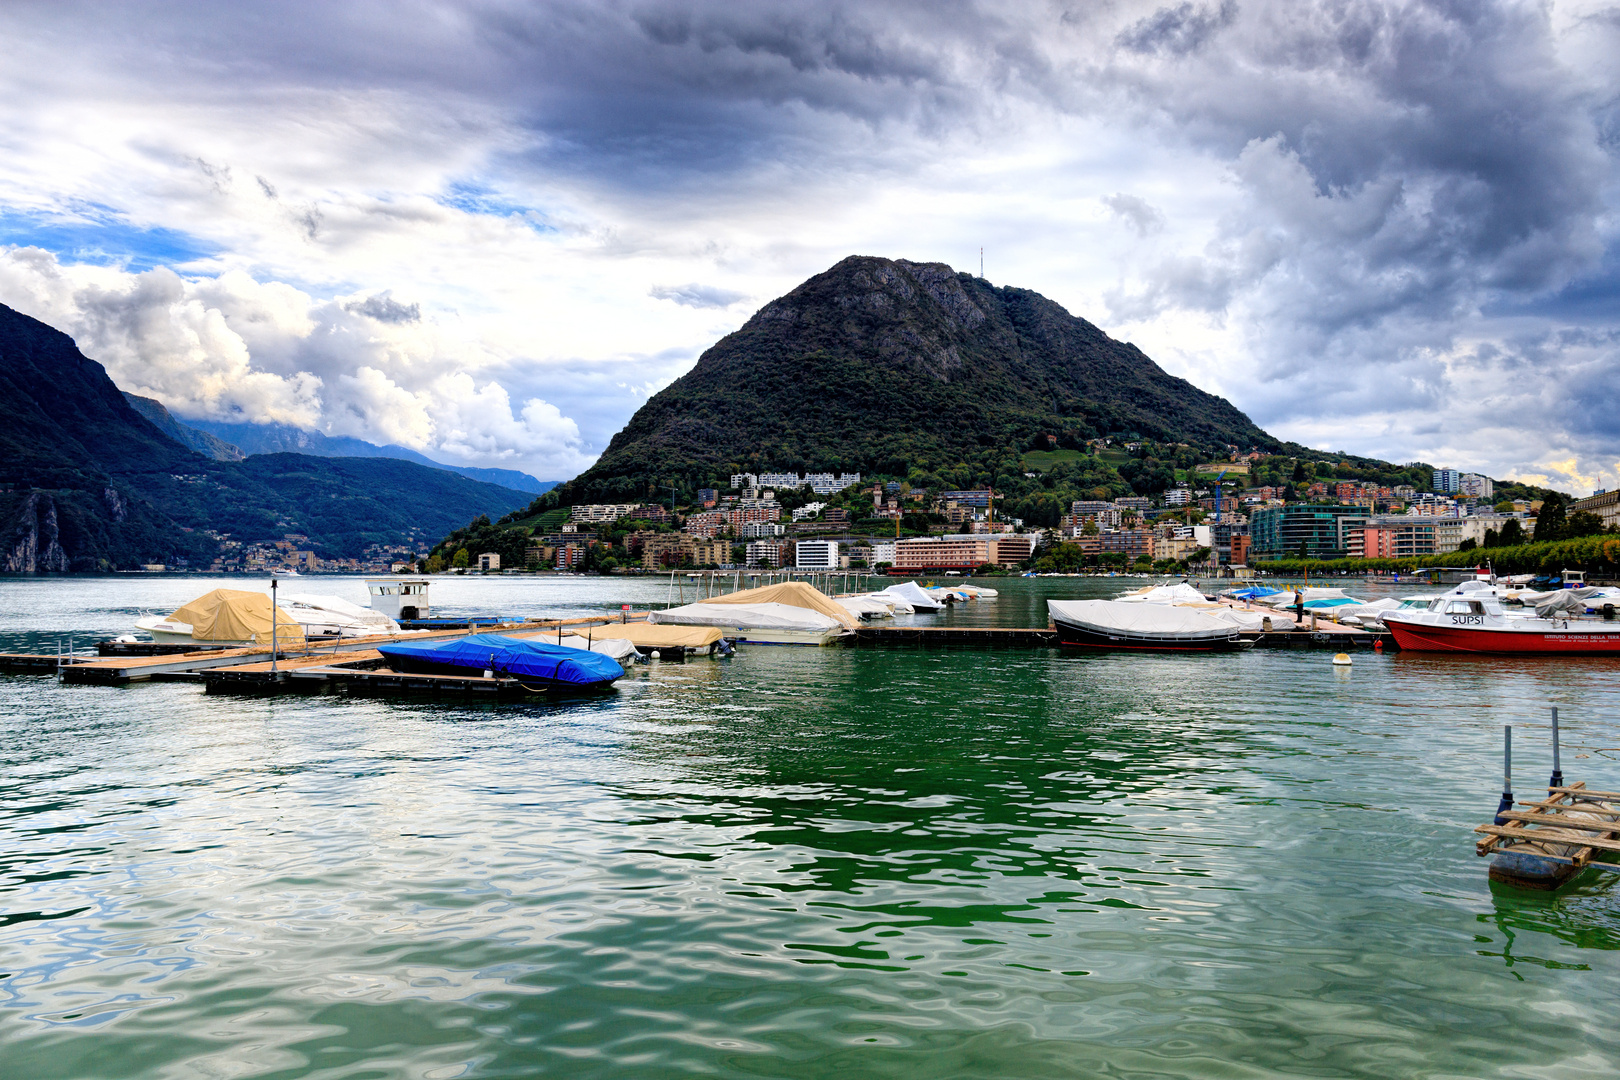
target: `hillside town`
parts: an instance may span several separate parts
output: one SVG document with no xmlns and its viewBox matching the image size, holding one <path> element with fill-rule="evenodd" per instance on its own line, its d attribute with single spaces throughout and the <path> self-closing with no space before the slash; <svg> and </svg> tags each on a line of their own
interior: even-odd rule
<svg viewBox="0 0 1620 1080">
<path fill-rule="evenodd" d="M 1182 570 L 1238 575 L 1278 559 L 1392 559 L 1437 555 L 1522 543 L 1532 537 L 1543 501 L 1501 497 L 1490 477 L 1446 468 L 1426 469 L 1428 486 L 1349 479 L 1317 479 L 1293 460 L 1294 483 L 1254 483 L 1273 476 L 1260 451 L 1229 448 L 1228 460 L 1199 461 L 1180 471 L 1163 491 L 1070 501 L 1057 523 L 1037 526 L 997 509 L 1007 496 L 996 488 L 932 489 L 903 481 L 866 479 L 858 472 L 742 472 L 698 490 L 685 502 L 576 505 L 551 511 L 537 521 L 521 551 L 479 551 L 476 544 L 424 560 L 422 569 L 601 571 L 760 568 L 808 570 L 868 569 L 910 576 L 1044 570 Z M 1602 492 L 1566 507 L 1595 533 L 1620 522 L 1619 493 Z M 1123 443 L 1119 452 L 1141 452 L 1139 443 Z M 1093 452 L 1108 449 L 1108 440 L 1098 440 Z"/>
</svg>

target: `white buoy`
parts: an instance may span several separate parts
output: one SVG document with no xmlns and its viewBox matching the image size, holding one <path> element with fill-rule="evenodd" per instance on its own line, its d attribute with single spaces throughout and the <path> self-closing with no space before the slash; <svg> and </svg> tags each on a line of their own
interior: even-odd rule
<svg viewBox="0 0 1620 1080">
<path fill-rule="evenodd" d="M 1349 654 L 1345 653 L 1338 653 L 1333 658 L 1332 662 L 1334 666 L 1351 666 L 1353 662 Z"/>
<path fill-rule="evenodd" d="M 657 659 L 661 658 L 661 654 L 659 650 L 654 650 L 650 654 L 650 658 Z"/>
</svg>

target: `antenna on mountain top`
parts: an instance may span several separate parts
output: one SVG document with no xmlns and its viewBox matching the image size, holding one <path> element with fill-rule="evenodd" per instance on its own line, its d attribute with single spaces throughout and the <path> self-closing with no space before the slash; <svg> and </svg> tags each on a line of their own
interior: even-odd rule
<svg viewBox="0 0 1620 1080">
<path fill-rule="evenodd" d="M 981 280 L 984 278 L 984 250 L 981 245 L 980 254 L 980 258 L 981 264 L 979 276 Z"/>
</svg>

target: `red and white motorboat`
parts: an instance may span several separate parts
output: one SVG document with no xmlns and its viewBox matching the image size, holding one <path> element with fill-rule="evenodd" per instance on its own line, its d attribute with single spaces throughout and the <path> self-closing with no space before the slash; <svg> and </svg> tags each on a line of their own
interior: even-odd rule
<svg viewBox="0 0 1620 1080">
<path fill-rule="evenodd" d="M 1435 598 L 1427 610 L 1399 609 L 1383 612 L 1383 621 L 1402 650 L 1531 655 L 1620 655 L 1620 622 L 1600 618 L 1519 616 L 1504 615 L 1500 602 L 1492 596 L 1471 597 L 1454 593 Z"/>
</svg>

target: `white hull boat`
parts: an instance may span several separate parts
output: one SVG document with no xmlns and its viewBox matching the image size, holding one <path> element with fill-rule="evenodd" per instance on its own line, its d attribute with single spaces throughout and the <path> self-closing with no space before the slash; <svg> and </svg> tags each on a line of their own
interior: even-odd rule
<svg viewBox="0 0 1620 1080">
<path fill-rule="evenodd" d="M 648 623 L 715 627 L 731 640 L 745 644 L 823 646 L 833 644 L 851 632 L 842 622 L 816 611 L 785 604 L 768 602 L 752 604 L 698 603 L 649 613 Z"/>
</svg>

